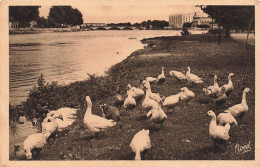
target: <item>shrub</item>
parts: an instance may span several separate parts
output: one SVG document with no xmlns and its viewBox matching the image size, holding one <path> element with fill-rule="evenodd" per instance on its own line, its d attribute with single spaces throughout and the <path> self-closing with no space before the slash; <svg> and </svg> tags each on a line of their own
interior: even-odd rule
<svg viewBox="0 0 260 167">
<path fill-rule="evenodd" d="M 189 35 L 190 34 L 187 28 L 185 27 L 183 27 L 182 30 L 181 34 L 183 35 L 181 36 Z"/>
</svg>

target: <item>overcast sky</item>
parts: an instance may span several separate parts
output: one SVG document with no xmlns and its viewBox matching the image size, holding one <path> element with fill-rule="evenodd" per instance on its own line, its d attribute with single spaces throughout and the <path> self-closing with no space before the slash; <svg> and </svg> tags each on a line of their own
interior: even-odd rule
<svg viewBox="0 0 260 167">
<path fill-rule="evenodd" d="M 137 22 L 141 22 L 145 20 L 164 20 L 169 21 L 169 14 L 182 13 L 192 13 L 197 12 L 202 13 L 201 9 L 197 7 L 193 6 L 186 6 L 166 5 L 150 4 L 126 5 L 122 4 L 114 5 L 99 5 L 95 4 L 89 5 L 75 4 L 77 5 L 72 5 L 73 8 L 77 8 L 82 13 L 83 17 L 84 23 L 110 23 L 129 22 L 133 23 Z M 50 6 L 42 6 L 39 10 L 41 16 L 47 17 L 48 15 Z"/>
</svg>

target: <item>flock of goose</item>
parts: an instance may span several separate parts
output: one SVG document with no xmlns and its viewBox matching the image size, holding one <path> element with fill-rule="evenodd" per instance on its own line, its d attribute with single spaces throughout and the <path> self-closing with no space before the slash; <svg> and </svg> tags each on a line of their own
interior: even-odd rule
<svg viewBox="0 0 260 167">
<path fill-rule="evenodd" d="M 195 93 L 190 90 L 186 87 L 181 88 L 179 93 L 165 97 L 151 91 L 151 84 L 163 85 L 166 79 L 164 72 L 164 67 L 162 67 L 162 73 L 157 77 L 147 77 L 144 79 L 140 80 L 141 86 L 140 88 L 134 87 L 130 84 L 128 84 L 126 95 L 126 99 L 125 97 L 117 93 L 114 98 L 113 105 L 104 104 L 99 106 L 103 112 L 103 116 L 94 115 L 92 112 L 92 102 L 90 97 L 86 96 L 87 109 L 86 110 L 83 121 L 85 126 L 88 130 L 96 135 L 103 132 L 107 128 L 115 126 L 120 119 L 120 110 L 123 105 L 124 110 L 132 116 L 132 113 L 138 102 L 141 103 L 142 108 L 146 115 L 154 124 L 155 127 L 157 123 L 162 127 L 164 122 L 167 118 L 167 114 L 171 109 L 173 113 L 175 107 L 183 100 L 189 107 L 189 101 L 195 97 Z M 226 149 L 226 143 L 229 138 L 230 125 L 238 126 L 237 118 L 241 120 L 248 110 L 248 106 L 246 100 L 246 95 L 250 90 L 249 88 L 245 88 L 242 95 L 242 102 L 228 108 L 217 116 L 212 110 L 208 111 L 207 114 L 211 119 L 209 126 L 209 136 L 214 140 L 214 145 L 224 143 Z M 61 131 L 65 128 L 72 124 L 75 118 L 76 109 L 62 108 L 60 110 L 49 112 L 42 124 L 42 133 L 33 134 L 24 141 L 24 147 L 27 159 L 32 159 L 32 155 L 31 151 L 35 148 L 42 148 L 49 137 L 57 131 Z M 217 75 L 214 76 L 214 84 L 203 88 L 204 95 L 211 98 L 216 105 L 220 105 L 225 103 L 233 89 L 233 84 L 231 78 L 235 74 L 231 73 L 228 76 L 228 83 L 220 87 L 217 82 Z M 135 154 L 135 160 L 141 160 L 141 153 L 151 147 L 151 142 L 149 134 L 149 130 L 142 129 L 142 130 L 135 134 L 130 144 L 131 149 Z M 189 66 L 186 74 L 176 71 L 170 71 L 169 75 L 174 78 L 182 82 L 182 81 L 187 80 L 189 85 L 190 84 L 194 85 L 203 83 L 203 79 L 192 73 Z"/>
</svg>

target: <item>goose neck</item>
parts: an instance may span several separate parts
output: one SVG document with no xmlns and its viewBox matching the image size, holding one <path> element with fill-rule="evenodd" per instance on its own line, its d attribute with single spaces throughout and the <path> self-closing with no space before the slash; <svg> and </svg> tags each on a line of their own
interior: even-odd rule
<svg viewBox="0 0 260 167">
<path fill-rule="evenodd" d="M 190 68 L 189 67 L 187 73 L 189 76 L 190 72 Z"/>
<path fill-rule="evenodd" d="M 92 108 L 92 104 L 87 104 L 86 115 L 89 114 L 87 115 L 92 114 L 92 110 L 91 112 Z"/>
<path fill-rule="evenodd" d="M 242 98 L 242 102 L 240 103 L 244 104 L 247 104 L 246 99 L 246 92 L 243 92 Z"/>
<path fill-rule="evenodd" d="M 135 160 L 141 160 L 141 154 L 140 150 L 136 150 Z"/>
<path fill-rule="evenodd" d="M 212 127 L 216 126 L 216 116 L 212 116 L 211 121 L 209 126 Z"/>
<path fill-rule="evenodd" d="M 164 75 L 164 68 L 162 68 L 162 75 Z"/>
<path fill-rule="evenodd" d="M 231 76 L 228 76 L 228 84 L 232 84 Z"/>
<path fill-rule="evenodd" d="M 105 116 L 104 109 L 101 107 L 102 115 L 104 118 Z"/>
</svg>

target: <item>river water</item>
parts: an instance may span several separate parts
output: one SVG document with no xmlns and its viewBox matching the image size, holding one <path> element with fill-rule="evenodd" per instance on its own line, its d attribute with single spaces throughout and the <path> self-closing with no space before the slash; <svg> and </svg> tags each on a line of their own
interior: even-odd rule
<svg viewBox="0 0 260 167">
<path fill-rule="evenodd" d="M 30 89 L 36 84 L 39 77 L 42 73 L 47 82 L 58 81 L 59 84 L 67 84 L 71 82 L 88 79 L 87 73 L 92 74 L 103 75 L 108 68 L 117 63 L 121 62 L 135 50 L 143 48 L 143 44 L 139 41 L 144 38 L 163 36 L 171 36 L 180 35 L 180 31 L 168 30 L 134 30 L 122 31 L 89 31 L 57 33 L 22 34 L 9 36 L 9 49 L 10 53 L 9 60 L 9 70 L 10 75 L 9 84 L 9 100 L 11 104 L 18 104 L 22 101 L 26 100 Z"/>
</svg>

